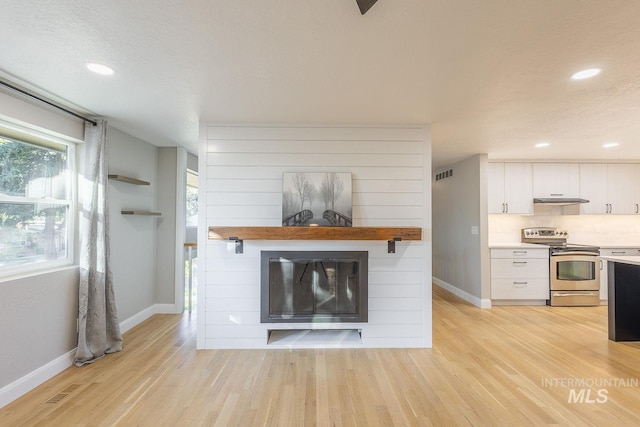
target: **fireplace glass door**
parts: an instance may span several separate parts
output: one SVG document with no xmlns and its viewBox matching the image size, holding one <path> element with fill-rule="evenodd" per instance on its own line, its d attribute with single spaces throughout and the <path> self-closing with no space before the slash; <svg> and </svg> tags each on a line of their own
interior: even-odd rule
<svg viewBox="0 0 640 427">
<path fill-rule="evenodd" d="M 366 322 L 366 276 L 367 252 L 263 252 L 262 322 Z"/>
</svg>

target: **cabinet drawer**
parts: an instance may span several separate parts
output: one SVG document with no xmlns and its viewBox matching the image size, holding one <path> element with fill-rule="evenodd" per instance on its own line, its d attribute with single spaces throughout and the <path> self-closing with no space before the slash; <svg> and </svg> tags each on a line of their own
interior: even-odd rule
<svg viewBox="0 0 640 427">
<path fill-rule="evenodd" d="M 549 250 L 546 248 L 495 248 L 491 250 L 491 258 L 531 258 L 548 259 L 549 255 Z"/>
<path fill-rule="evenodd" d="M 549 279 L 549 264 L 548 259 L 491 259 L 491 275 L 492 279 L 509 279 L 532 278 Z"/>
<path fill-rule="evenodd" d="M 637 248 L 611 248 L 609 249 L 600 249 L 600 256 L 640 256 L 640 250 Z"/>
<path fill-rule="evenodd" d="M 491 283 L 491 299 L 537 299 L 549 299 L 549 281 L 546 279 L 493 279 Z"/>
</svg>

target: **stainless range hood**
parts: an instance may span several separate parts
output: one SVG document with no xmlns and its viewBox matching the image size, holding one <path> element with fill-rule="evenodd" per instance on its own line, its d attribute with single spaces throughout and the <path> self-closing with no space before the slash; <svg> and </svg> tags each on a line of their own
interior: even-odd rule
<svg viewBox="0 0 640 427">
<path fill-rule="evenodd" d="M 555 198 L 533 198 L 534 205 L 544 205 L 561 206 L 576 205 L 584 203 L 589 203 L 589 200 L 584 199 L 580 198 L 562 198 L 559 197 Z"/>
</svg>

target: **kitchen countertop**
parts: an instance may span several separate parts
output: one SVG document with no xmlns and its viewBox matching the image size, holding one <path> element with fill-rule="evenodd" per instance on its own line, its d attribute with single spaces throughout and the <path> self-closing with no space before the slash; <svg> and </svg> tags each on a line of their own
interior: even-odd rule
<svg viewBox="0 0 640 427">
<path fill-rule="evenodd" d="M 640 256 L 602 256 L 598 258 L 606 261 L 610 261 L 628 264 L 636 265 L 640 265 Z"/>
</svg>

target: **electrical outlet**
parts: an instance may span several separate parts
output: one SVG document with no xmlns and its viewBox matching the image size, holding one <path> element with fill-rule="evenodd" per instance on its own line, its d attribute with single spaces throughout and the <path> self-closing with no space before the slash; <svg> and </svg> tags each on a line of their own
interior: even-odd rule
<svg viewBox="0 0 640 427">
<path fill-rule="evenodd" d="M 471 234 L 474 235 L 478 235 L 479 233 L 479 227 L 477 226 L 471 226 Z"/>
</svg>

